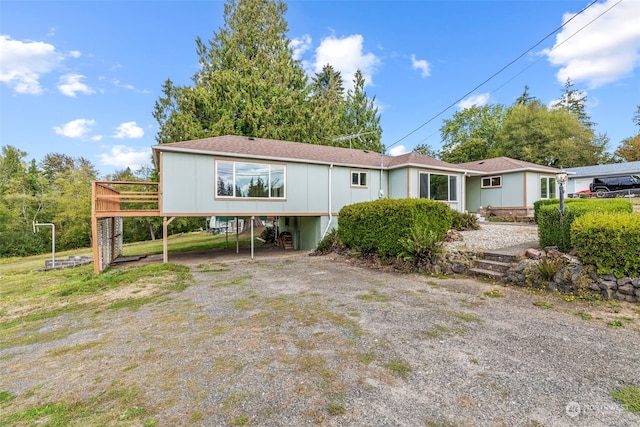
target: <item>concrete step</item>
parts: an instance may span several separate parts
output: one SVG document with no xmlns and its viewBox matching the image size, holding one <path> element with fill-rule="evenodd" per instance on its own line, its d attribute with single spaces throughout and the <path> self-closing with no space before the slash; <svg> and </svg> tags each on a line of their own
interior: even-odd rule
<svg viewBox="0 0 640 427">
<path fill-rule="evenodd" d="M 480 255 L 484 260 L 488 260 L 506 263 L 514 263 L 518 261 L 519 257 L 515 255 L 503 254 L 497 253 L 485 252 Z"/>
<path fill-rule="evenodd" d="M 490 270 L 475 267 L 468 270 L 471 275 L 476 277 L 480 277 L 488 279 L 495 281 L 500 281 L 503 277 L 503 273 L 501 272 Z"/>
<path fill-rule="evenodd" d="M 475 262 L 475 267 L 480 269 L 493 271 L 501 273 L 505 273 L 511 268 L 512 264 L 511 262 L 506 262 L 487 259 L 477 259 Z"/>
</svg>

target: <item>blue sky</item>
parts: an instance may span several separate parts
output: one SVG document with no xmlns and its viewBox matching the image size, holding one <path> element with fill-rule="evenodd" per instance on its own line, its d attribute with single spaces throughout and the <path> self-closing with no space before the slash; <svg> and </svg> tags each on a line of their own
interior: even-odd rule
<svg viewBox="0 0 640 427">
<path fill-rule="evenodd" d="M 638 133 L 632 121 L 640 95 L 640 0 L 607 0 L 596 3 L 542 43 L 538 43 L 587 5 L 587 1 L 319 1 L 289 0 L 286 18 L 293 48 L 310 76 L 330 62 L 341 73 L 348 87 L 357 68 L 365 73 L 368 96 L 375 96 L 381 115 L 384 142 L 390 155 L 410 151 L 416 144 L 428 144 L 439 150 L 441 121 L 467 105 L 512 104 L 528 84 L 530 93 L 548 105 L 558 98 L 568 76 L 588 97 L 587 111 L 599 132 L 608 134 L 612 152 L 622 140 Z M 211 39 L 223 24 L 223 1 L 0 1 L 0 146 L 12 145 L 28 153 L 27 160 L 41 161 L 47 153 L 61 153 L 90 160 L 103 176 L 125 168 L 150 164 L 150 147 L 155 144 L 157 125 L 151 114 L 167 77 L 179 84 L 188 84 L 197 67 L 195 38 Z M 472 93 L 464 95 L 534 46 L 522 58 Z"/>
</svg>

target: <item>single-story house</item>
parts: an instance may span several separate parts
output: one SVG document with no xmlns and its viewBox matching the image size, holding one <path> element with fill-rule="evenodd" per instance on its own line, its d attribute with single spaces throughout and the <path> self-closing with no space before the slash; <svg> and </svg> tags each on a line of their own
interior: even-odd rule
<svg viewBox="0 0 640 427">
<path fill-rule="evenodd" d="M 159 176 L 159 182 L 144 183 L 150 190 L 140 192 L 141 183 L 93 182 L 92 221 L 95 272 L 99 271 L 120 255 L 122 216 L 159 216 L 164 218 L 164 258 L 167 262 L 166 227 L 177 216 L 232 217 L 275 217 L 278 231 L 290 233 L 294 249 L 311 250 L 333 228 L 337 228 L 337 216 L 343 206 L 385 197 L 392 198 L 422 197 L 440 201 L 461 212 L 479 212 L 490 206 L 494 213 L 506 212 L 514 216 L 533 216 L 533 202 L 541 198 L 552 198 L 556 195 L 555 169 L 506 158 L 501 158 L 456 165 L 413 152 L 397 156 L 389 156 L 371 151 L 230 135 L 224 136 L 156 145 L 151 148 Z M 124 206 L 137 206 L 148 203 L 149 209 L 129 209 Z M 133 184 L 134 191 L 122 191 L 124 184 Z"/>
<path fill-rule="evenodd" d="M 512 217 L 516 218 L 533 217 L 533 203 L 538 200 L 558 197 L 556 174 L 560 172 L 558 169 L 506 157 L 488 159 L 459 164 L 457 166 L 467 171 L 465 201 L 468 212 L 476 212 L 485 216 L 493 215 L 503 217 Z"/>
<path fill-rule="evenodd" d="M 620 175 L 635 175 L 640 176 L 640 160 L 633 162 L 617 163 L 609 164 L 588 166 L 571 168 L 565 170 L 570 173 L 567 185 L 567 192 L 569 196 L 579 192 L 589 189 L 589 185 L 593 180 L 594 177 L 602 177 Z"/>
</svg>

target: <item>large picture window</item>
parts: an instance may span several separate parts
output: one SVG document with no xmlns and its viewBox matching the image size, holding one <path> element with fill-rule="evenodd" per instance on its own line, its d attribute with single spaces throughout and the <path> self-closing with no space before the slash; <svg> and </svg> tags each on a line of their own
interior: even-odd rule
<svg viewBox="0 0 640 427">
<path fill-rule="evenodd" d="M 216 197 L 244 198 L 259 198 L 280 199 L 285 198 L 285 189 L 286 167 L 282 165 L 240 162 L 216 161 Z"/>
<path fill-rule="evenodd" d="M 556 179 L 553 177 L 542 177 L 540 186 L 541 192 L 540 198 L 544 199 L 549 199 L 556 198 Z"/>
<path fill-rule="evenodd" d="M 457 177 L 454 175 L 446 175 L 427 173 L 419 173 L 419 190 L 420 198 L 426 198 L 441 201 L 457 201 Z"/>
</svg>

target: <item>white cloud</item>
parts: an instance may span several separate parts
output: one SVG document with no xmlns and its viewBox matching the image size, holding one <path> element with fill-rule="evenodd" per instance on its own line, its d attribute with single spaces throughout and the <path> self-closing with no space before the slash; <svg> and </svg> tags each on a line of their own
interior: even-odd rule
<svg viewBox="0 0 640 427">
<path fill-rule="evenodd" d="M 47 43 L 25 40 L 27 41 L 12 40 L 8 35 L 0 35 L 0 82 L 4 82 L 16 92 L 24 94 L 42 94 L 42 88 L 40 85 L 40 79 L 42 75 L 52 72 L 62 62 L 62 56 L 58 53 L 53 45 Z"/>
<path fill-rule="evenodd" d="M 76 119 L 65 124 L 60 127 L 54 125 L 53 129 L 56 134 L 64 136 L 69 138 L 82 139 L 88 139 L 93 126 L 96 124 L 95 120 L 83 119 Z M 90 138 L 96 141 L 96 135 Z M 102 137 L 98 137 L 97 136 L 98 140 Z"/>
<path fill-rule="evenodd" d="M 430 64 L 425 60 L 417 60 L 414 54 L 411 55 L 412 68 L 420 71 L 422 77 L 426 77 L 430 76 Z"/>
<path fill-rule="evenodd" d="M 344 86 L 347 90 L 353 86 L 353 79 L 357 70 L 360 69 L 365 79 L 365 85 L 372 85 L 373 81 L 372 76 L 381 61 L 374 53 L 363 53 L 363 35 L 356 34 L 341 38 L 331 36 L 324 38 L 316 49 L 311 71 L 314 73 L 319 73 L 326 64 L 332 65 L 334 69 L 340 72 L 344 83 Z"/>
<path fill-rule="evenodd" d="M 68 55 L 71 57 L 76 59 L 81 57 L 81 55 L 82 55 L 80 51 L 70 51 Z"/>
<path fill-rule="evenodd" d="M 151 148 L 144 149 L 136 152 L 134 148 L 123 145 L 114 145 L 107 154 L 100 154 L 98 157 L 100 158 L 101 164 L 111 166 L 124 168 L 128 167 L 135 171 L 139 169 L 143 166 L 149 166 L 151 163 Z"/>
<path fill-rule="evenodd" d="M 120 124 L 116 130 L 115 135 L 114 133 L 113 138 L 120 139 L 136 139 L 140 138 L 144 136 L 144 131 L 141 127 L 137 126 L 136 121 L 133 121 Z"/>
<path fill-rule="evenodd" d="M 557 74 L 558 81 L 563 83 L 569 78 L 574 82 L 579 81 L 586 82 L 589 88 L 595 88 L 628 76 L 640 65 L 640 1 L 631 1 L 621 2 L 604 14 L 618 0 L 608 0 L 592 6 L 567 24 L 557 36 L 554 48 L 545 50 L 541 53 L 546 54 L 551 64 L 561 67 Z M 576 14 L 572 13 L 563 15 L 563 23 Z"/>
<path fill-rule="evenodd" d="M 130 90 L 135 90 L 135 88 L 133 85 L 124 83 L 116 79 L 115 79 L 111 81 L 114 85 L 114 86 Z"/>
<path fill-rule="evenodd" d="M 311 48 L 312 40 L 311 36 L 306 34 L 296 39 L 291 39 L 290 46 L 293 51 L 293 56 L 295 60 L 300 60 L 305 52 Z"/>
<path fill-rule="evenodd" d="M 483 93 L 485 94 L 474 95 L 467 98 L 458 103 L 457 106 L 461 109 L 472 108 L 470 107 L 476 106 L 480 107 L 486 105 L 490 97 L 490 93 Z"/>
<path fill-rule="evenodd" d="M 58 84 L 58 90 L 63 94 L 72 97 L 76 98 L 78 93 L 91 94 L 96 92 L 81 81 L 86 77 L 79 74 L 68 74 L 60 77 Z"/>
<path fill-rule="evenodd" d="M 397 156 L 408 153 L 410 151 L 403 145 L 397 145 L 390 149 L 389 150 L 388 152 L 390 156 Z"/>
</svg>

